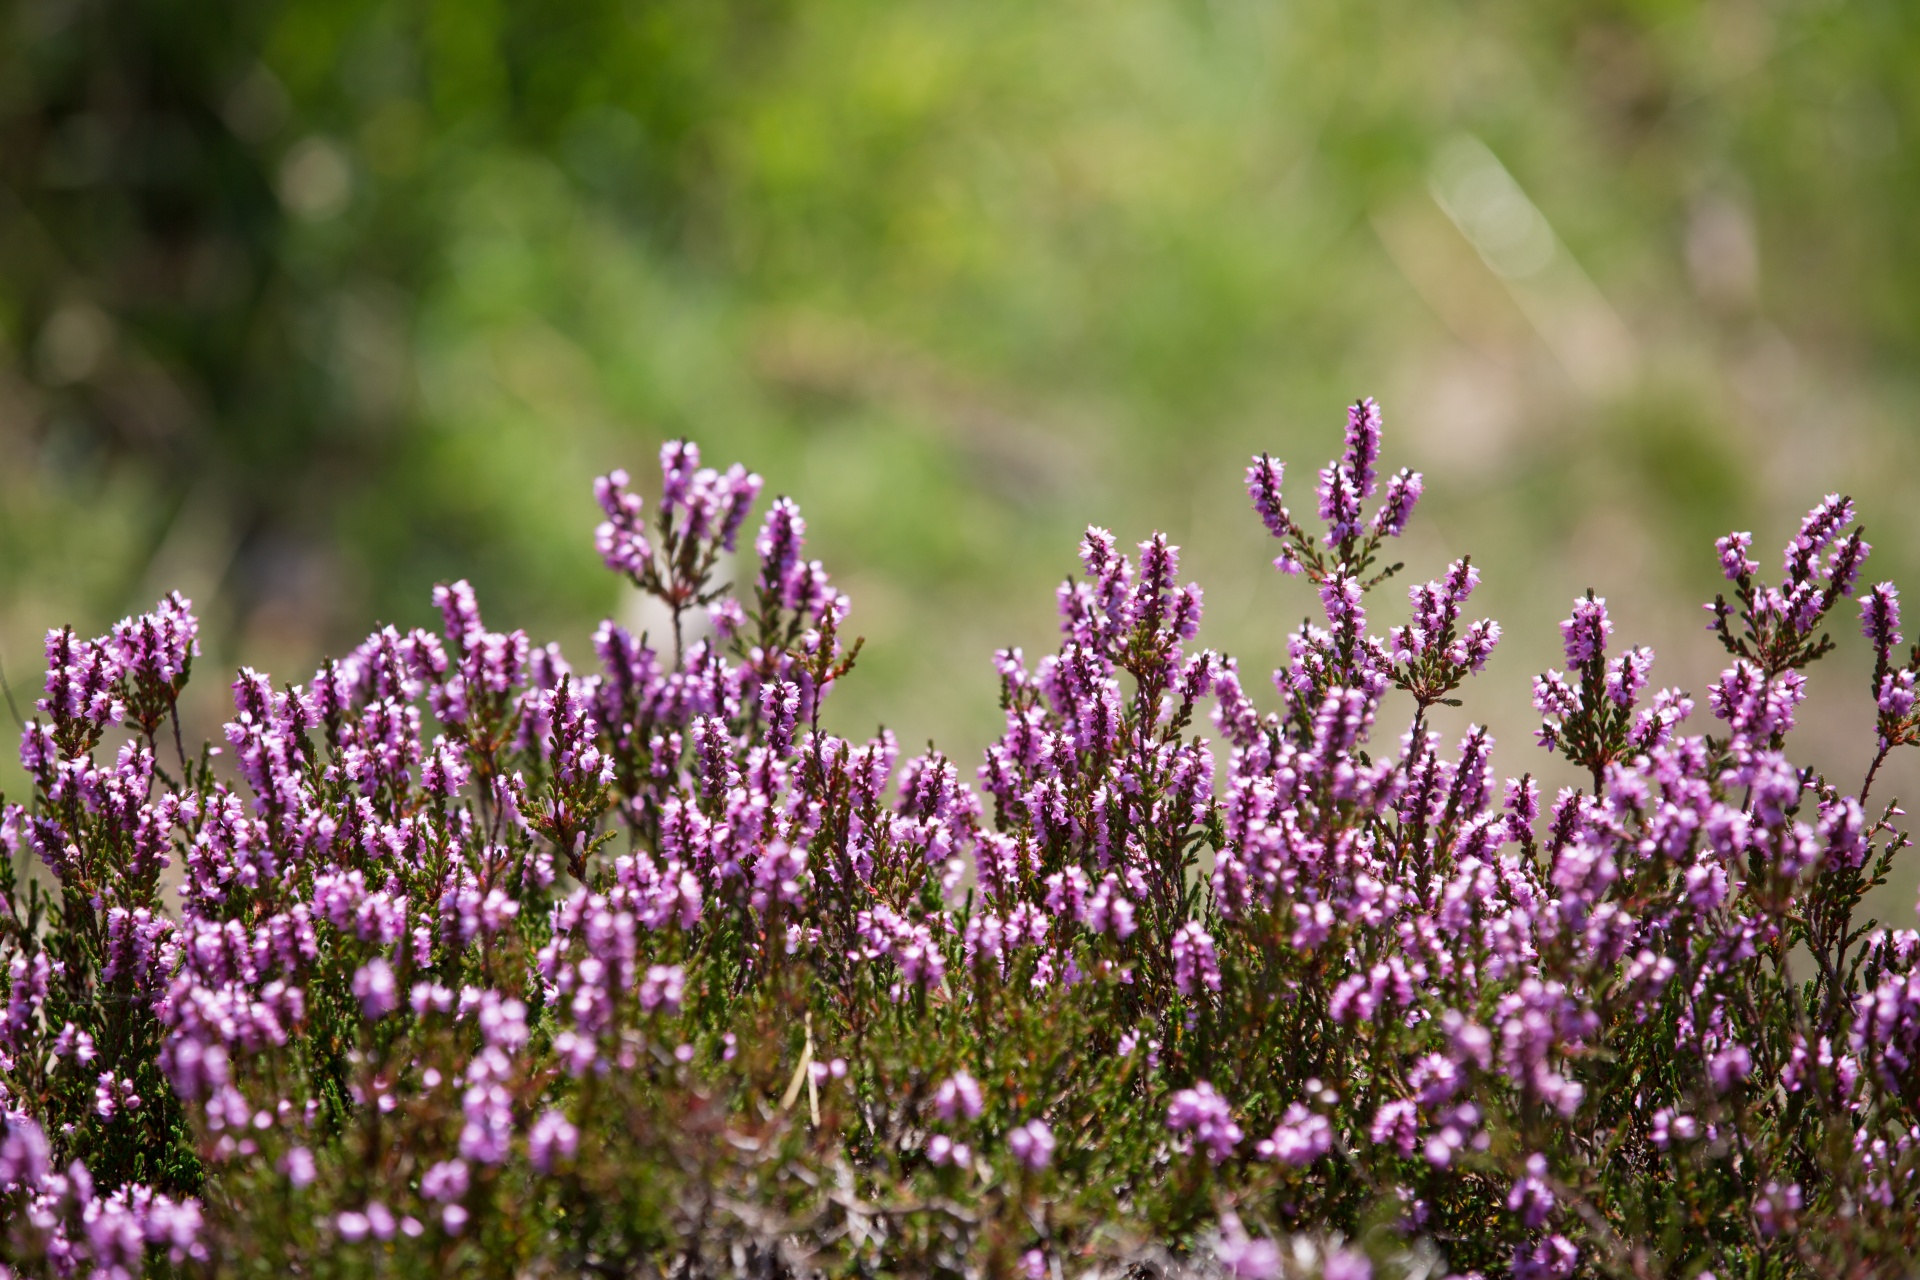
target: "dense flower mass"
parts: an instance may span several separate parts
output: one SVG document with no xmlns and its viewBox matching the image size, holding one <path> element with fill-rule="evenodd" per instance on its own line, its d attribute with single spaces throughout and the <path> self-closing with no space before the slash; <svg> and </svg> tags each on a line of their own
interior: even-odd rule
<svg viewBox="0 0 1920 1280">
<path fill-rule="evenodd" d="M 1687 736 L 1694 698 L 1654 686 L 1651 649 L 1617 645 L 1604 598 L 1588 592 L 1561 627 L 1566 666 L 1535 681 L 1540 742 L 1587 781 L 1548 798 L 1530 772 L 1502 778 L 1482 727 L 1447 745 L 1431 716 L 1485 668 L 1501 629 L 1465 609 L 1481 577 L 1469 558 L 1408 589 L 1405 621 L 1376 625 L 1422 477 L 1381 473 L 1382 414 L 1362 400 L 1316 486 L 1320 532 L 1289 513 L 1280 463 L 1257 457 L 1245 475 L 1253 510 L 1320 602 L 1260 705 L 1231 658 L 1198 645 L 1203 600 L 1168 541 L 1087 530 L 1052 654 L 997 653 L 1005 731 L 977 765 L 823 731 L 822 702 L 855 667 L 848 600 L 805 552 L 806 523 L 790 498 L 771 503 L 738 586 L 721 580 L 763 482 L 668 444 L 653 512 L 624 472 L 599 482 L 601 557 L 668 610 L 671 637 L 601 624 L 590 667 L 487 622 L 466 582 L 438 587 L 439 630 L 384 628 L 300 685 L 241 670 L 223 745 L 188 753 L 176 709 L 198 651 L 196 618 L 178 595 L 96 639 L 50 633 L 44 694 L 20 744 L 33 794 L 0 810 L 0 1275 L 275 1272 L 1100 1275 L 1858 1275 L 1920 1250 L 1920 934 L 1862 922 L 1858 908 L 1908 842 L 1872 786 L 1889 752 L 1920 741 L 1920 645 L 1903 653 L 1899 594 L 1888 582 L 1860 592 L 1857 623 L 1873 649 L 1874 758 L 1857 789 L 1794 762 L 1788 744 L 1833 612 L 1857 592 L 1868 548 L 1841 497 L 1811 511 L 1769 585 L 1745 532 L 1717 544 L 1730 592 L 1707 606 L 1730 665 L 1706 691 L 1707 732 Z"/>
</svg>

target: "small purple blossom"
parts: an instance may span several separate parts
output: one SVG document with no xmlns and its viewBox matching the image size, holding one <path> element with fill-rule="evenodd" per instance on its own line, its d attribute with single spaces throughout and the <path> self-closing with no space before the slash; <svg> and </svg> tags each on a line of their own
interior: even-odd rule
<svg viewBox="0 0 1920 1280">
<path fill-rule="evenodd" d="M 1250 499 L 1270 534 L 1276 538 L 1285 539 L 1295 532 L 1291 517 L 1281 499 L 1281 490 L 1284 473 L 1284 465 L 1263 454 L 1255 457 L 1246 472 L 1246 485 Z"/>
<path fill-rule="evenodd" d="M 1548 1182 L 1548 1171 L 1545 1157 L 1537 1152 L 1528 1156 L 1523 1176 L 1516 1181 L 1508 1197 L 1508 1208 L 1519 1215 L 1524 1226 L 1531 1230 L 1544 1225 L 1557 1202 Z"/>
<path fill-rule="evenodd" d="M 1290 1105 L 1270 1138 L 1261 1141 L 1256 1151 L 1260 1158 L 1297 1167 L 1305 1167 L 1329 1152 L 1332 1147 L 1332 1128 L 1326 1117 L 1309 1111 L 1303 1104 L 1296 1102 Z"/>
<path fill-rule="evenodd" d="M 1394 1100 L 1383 1104 L 1376 1113 L 1369 1132 L 1370 1139 L 1377 1146 L 1390 1146 L 1403 1155 L 1410 1155 L 1414 1148 L 1417 1135 L 1417 1114 L 1413 1103 L 1406 1100 Z"/>
<path fill-rule="evenodd" d="M 1728 534 L 1717 540 L 1716 545 L 1723 574 L 1729 582 L 1735 582 L 1756 572 L 1760 566 L 1747 556 L 1752 544 L 1752 534 L 1748 532 L 1737 532 Z"/>
<path fill-rule="evenodd" d="M 1008 1146 L 1017 1161 L 1028 1170 L 1037 1172 L 1050 1166 L 1055 1146 L 1055 1139 L 1050 1127 L 1041 1119 L 1033 1119 L 1013 1130 L 1008 1136 Z"/>
<path fill-rule="evenodd" d="M 313 1182 L 316 1176 L 316 1165 L 311 1151 L 303 1146 L 296 1146 L 288 1151 L 280 1163 L 281 1170 L 287 1177 L 291 1185 L 297 1189 L 306 1187 Z"/>
<path fill-rule="evenodd" d="M 1371 1280 L 1372 1273 L 1371 1263 L 1365 1255 L 1353 1250 L 1337 1248 L 1328 1251 L 1322 1266 L 1322 1280 Z"/>
<path fill-rule="evenodd" d="M 1175 987 L 1184 995 L 1195 995 L 1201 987 L 1216 991 L 1220 989 L 1221 979 L 1213 937 L 1197 922 L 1190 921 L 1176 932 L 1172 945 Z"/>
<path fill-rule="evenodd" d="M 1397 538 L 1403 534 L 1423 493 L 1424 483 L 1422 474 L 1408 469 L 1402 469 L 1389 479 L 1383 499 L 1372 521 L 1371 530 L 1376 536 Z"/>
<path fill-rule="evenodd" d="M 1902 642 L 1900 630 L 1901 618 L 1898 590 L 1891 582 L 1881 582 L 1863 596 L 1859 605 L 1863 635 L 1872 643 L 1877 653 L 1885 655 Z"/>
<path fill-rule="evenodd" d="M 1225 1274 L 1238 1280 L 1273 1280 L 1282 1274 L 1279 1247 L 1272 1239 L 1248 1236 L 1237 1215 L 1230 1212 L 1222 1213 L 1220 1236 L 1214 1247 L 1216 1258 Z"/>
<path fill-rule="evenodd" d="M 1560 624 L 1567 664 L 1574 668 L 1583 668 L 1590 662 L 1603 655 L 1613 628 L 1607 613 L 1604 599 L 1590 596 L 1575 600 L 1571 616 Z"/>
<path fill-rule="evenodd" d="M 957 1118 L 976 1119 L 983 1113 L 984 1099 L 979 1085 L 969 1073 L 961 1070 L 942 1082 L 934 1092 L 933 1106 L 935 1111 L 943 1120 L 952 1121 Z"/>
<path fill-rule="evenodd" d="M 1769 1181 L 1753 1204 L 1753 1215 L 1763 1237 L 1773 1237 L 1789 1233 L 1795 1229 L 1799 1213 L 1804 1208 L 1804 1198 L 1801 1187 L 1796 1183 Z"/>
<path fill-rule="evenodd" d="M 640 496 L 629 491 L 630 478 L 625 471 L 617 469 L 596 481 L 595 494 L 607 518 L 597 529 L 595 536 L 596 547 L 608 568 L 637 579 L 651 567 L 653 548 L 643 531 L 643 502 Z"/>
<path fill-rule="evenodd" d="M 529 1133 L 529 1158 L 536 1169 L 543 1173 L 550 1172 L 558 1162 L 573 1159 L 579 1139 L 578 1129 L 558 1110 L 548 1110 L 536 1120 Z"/>
<path fill-rule="evenodd" d="M 377 1020 L 392 1012 L 398 1007 L 399 997 L 395 978 L 391 968 L 385 959 L 376 957 L 356 971 L 353 982 L 353 992 L 367 1018 Z"/>
<path fill-rule="evenodd" d="M 1174 1095 L 1167 1112 L 1166 1122 L 1168 1129 L 1176 1133 L 1191 1131 L 1196 1141 L 1206 1148 L 1209 1159 L 1216 1164 L 1230 1157 L 1244 1135 L 1233 1119 L 1230 1106 L 1207 1082 L 1201 1081 L 1191 1088 L 1179 1090 Z"/>
<path fill-rule="evenodd" d="M 1707 1073 L 1715 1091 L 1722 1094 L 1728 1093 L 1738 1084 L 1749 1076 L 1752 1070 L 1752 1055 L 1744 1044 L 1735 1043 L 1711 1055 L 1707 1062 Z"/>
</svg>

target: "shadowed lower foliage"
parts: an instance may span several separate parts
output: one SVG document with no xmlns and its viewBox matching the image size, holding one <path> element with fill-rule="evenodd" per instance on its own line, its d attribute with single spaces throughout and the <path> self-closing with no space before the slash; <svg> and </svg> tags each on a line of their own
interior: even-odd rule
<svg viewBox="0 0 1920 1280">
<path fill-rule="evenodd" d="M 1920 939 L 1855 917 L 1907 840 L 1870 787 L 1887 753 L 1920 737 L 1915 670 L 1890 584 L 1856 595 L 1874 653 L 1878 754 L 1856 791 L 1793 763 L 1786 745 L 1830 616 L 1855 592 L 1868 551 L 1846 499 L 1810 512 L 1768 586 L 1744 533 L 1718 543 L 1729 593 L 1708 607 L 1733 663 L 1707 692 L 1711 731 L 1687 737 L 1692 698 L 1651 688 L 1652 651 L 1613 648 L 1605 602 L 1588 594 L 1563 625 L 1566 667 L 1537 678 L 1540 740 L 1592 779 L 1546 803 L 1527 773 L 1497 786 L 1491 737 L 1476 727 L 1450 750 L 1428 721 L 1485 664 L 1501 633 L 1464 612 L 1479 575 L 1465 558 L 1411 590 L 1404 624 L 1369 625 L 1422 478 L 1380 473 L 1380 413 L 1369 400 L 1350 410 L 1345 452 L 1317 476 L 1318 534 L 1283 505 L 1281 465 L 1258 457 L 1246 485 L 1288 571 L 1317 589 L 1325 622 L 1302 624 L 1263 712 L 1227 656 L 1194 647 L 1202 601 L 1160 535 L 1128 553 L 1096 527 L 1060 597 L 1060 651 L 996 654 L 1007 729 L 974 774 L 934 749 L 904 762 L 890 734 L 856 744 L 819 731 L 820 703 L 854 668 L 847 599 L 805 551 L 805 521 L 789 499 L 772 503 L 735 585 L 719 581 L 763 486 L 756 474 L 702 468 L 692 444 L 668 445 L 652 519 L 624 472 L 601 480 L 600 555 L 663 605 L 670 636 L 600 627 L 593 675 L 521 633 L 490 632 L 466 583 L 438 588 L 443 632 L 383 630 L 300 686 L 241 671 L 224 747 L 187 752 L 173 711 L 197 649 L 195 616 L 177 595 L 97 640 L 50 634 L 46 692 L 21 744 L 34 795 L 3 810 L 0 1193 L 9 1274 L 1151 1275 L 1841 1275 L 1897 1270 L 1920 1238 L 1911 1185 L 1920 1156 Z M 1376 722 L 1388 703 L 1413 711 L 1396 742 Z"/>
</svg>

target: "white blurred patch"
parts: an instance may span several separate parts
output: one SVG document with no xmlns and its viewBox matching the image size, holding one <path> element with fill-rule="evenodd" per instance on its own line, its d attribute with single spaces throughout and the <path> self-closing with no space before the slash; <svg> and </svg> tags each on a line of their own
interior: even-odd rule
<svg viewBox="0 0 1920 1280">
<path fill-rule="evenodd" d="M 1690 280 L 1700 299 L 1720 308 L 1743 308 L 1751 305 L 1757 297 L 1759 278 L 1759 246 L 1753 218 L 1745 203 L 1722 193 L 1703 197 L 1694 204 L 1687 226 L 1685 253 Z"/>
<path fill-rule="evenodd" d="M 63 303 L 43 325 L 35 349 L 36 364 L 42 380 L 51 385 L 66 385 L 84 381 L 98 371 L 112 348 L 115 332 L 112 320 L 92 303 L 77 300 Z"/>
<path fill-rule="evenodd" d="M 1429 189 L 1438 205 L 1501 281 L 1578 390 L 1589 396 L 1602 396 L 1622 390 L 1637 375 L 1638 353 L 1633 337 L 1606 299 L 1558 239 L 1547 219 L 1489 148 L 1478 139 L 1462 133 L 1441 146 L 1429 171 Z"/>
<path fill-rule="evenodd" d="M 1524 279 L 1538 274 L 1554 261 L 1559 244 L 1545 217 L 1486 145 L 1470 135 L 1458 135 L 1444 144 L 1434 158 L 1429 177 L 1430 188 L 1442 209 L 1479 251 L 1491 270 L 1508 279 Z"/>
<path fill-rule="evenodd" d="M 637 637 L 644 635 L 649 645 L 668 663 L 674 658 L 674 611 L 663 601 L 626 581 L 621 588 L 615 619 Z M 740 570 L 739 555 L 722 553 L 709 580 L 709 588 L 733 585 L 732 593 L 741 599 L 744 606 L 750 606 L 752 598 L 751 583 L 740 583 L 735 576 Z M 684 610 L 681 619 L 681 643 L 687 650 L 700 641 L 713 639 L 716 633 L 705 607 L 695 606 Z M 750 530 L 743 530 L 742 538 L 750 536 Z"/>
<path fill-rule="evenodd" d="M 281 164 L 278 177 L 278 193 L 283 205 L 296 216 L 311 222 L 326 221 L 344 212 L 351 200 L 353 183 L 351 164 L 342 146 L 328 139 L 315 136 L 304 139 L 289 150 Z"/>
</svg>

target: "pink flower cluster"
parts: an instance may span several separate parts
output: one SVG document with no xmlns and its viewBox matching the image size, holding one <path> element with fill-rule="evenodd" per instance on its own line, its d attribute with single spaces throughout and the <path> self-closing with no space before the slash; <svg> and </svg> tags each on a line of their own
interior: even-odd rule
<svg viewBox="0 0 1920 1280">
<path fill-rule="evenodd" d="M 601 624 L 588 671 L 518 631 L 491 630 L 466 582 L 438 588 L 439 630 L 385 628 L 299 685 L 240 671 L 222 748 L 189 756 L 174 711 L 197 648 L 197 622 L 177 595 L 97 640 L 50 634 L 46 691 L 21 743 L 33 796 L 0 809 L 0 1089 L 5 1257 L 64 1275 L 235 1256 L 282 1224 L 234 1222 L 227 1206 L 267 1193 L 299 1206 L 308 1247 L 363 1261 L 459 1257 L 511 1235 L 565 1271 L 624 1257 L 695 1275 L 710 1257 L 770 1259 L 793 1242 L 898 1270 L 1054 1269 L 1112 1244 L 1087 1224 L 1115 1220 L 1145 1239 L 1211 1240 L 1227 1274 L 1356 1276 L 1448 1241 L 1449 1264 L 1537 1277 L 1634 1271 L 1637 1239 L 1677 1240 L 1679 1272 L 1806 1272 L 1919 1247 L 1920 935 L 1858 918 L 1907 841 L 1871 788 L 1889 752 L 1920 741 L 1920 648 L 1901 654 L 1899 593 L 1881 582 L 1858 601 L 1873 656 L 1874 758 L 1859 786 L 1834 785 L 1788 751 L 1829 617 L 1857 588 L 1868 549 L 1843 498 L 1820 503 L 1785 548 L 1781 584 L 1764 583 L 1747 533 L 1718 544 L 1730 592 L 1708 607 L 1730 665 L 1705 693 L 1715 727 L 1690 737 L 1691 697 L 1653 686 L 1653 651 L 1617 647 L 1605 599 L 1588 592 L 1560 628 L 1566 667 L 1534 682 L 1542 745 L 1573 767 L 1556 795 L 1529 771 L 1502 778 L 1484 727 L 1444 740 L 1438 711 L 1489 665 L 1501 628 L 1465 612 L 1481 575 L 1466 557 L 1408 590 L 1405 622 L 1376 627 L 1386 555 L 1423 491 L 1416 472 L 1381 477 L 1381 410 L 1362 400 L 1316 489 L 1323 534 L 1303 530 L 1282 502 L 1283 468 L 1262 456 L 1246 472 L 1250 502 L 1320 611 L 1294 631 L 1264 707 L 1243 686 L 1238 662 L 1200 644 L 1203 603 L 1169 540 L 1086 531 L 1051 654 L 996 654 L 1004 729 L 977 766 L 823 728 L 822 703 L 855 664 L 848 600 L 805 552 L 805 522 L 790 498 L 770 505 L 737 593 L 721 578 L 762 482 L 670 443 L 653 516 L 623 472 L 600 481 L 602 558 L 670 611 L 671 638 Z M 742 1233 L 723 1251 L 701 1243 L 718 1213 Z M 13 870 L 37 859 L 52 892 Z"/>
</svg>

